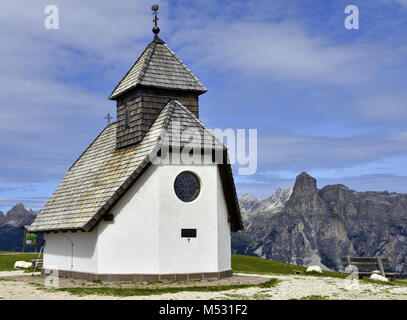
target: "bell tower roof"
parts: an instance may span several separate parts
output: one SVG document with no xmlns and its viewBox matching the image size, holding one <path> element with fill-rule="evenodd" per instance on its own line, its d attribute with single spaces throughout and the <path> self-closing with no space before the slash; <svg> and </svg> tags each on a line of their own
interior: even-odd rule
<svg viewBox="0 0 407 320">
<path fill-rule="evenodd" d="M 109 97 L 110 100 L 115 100 L 120 96 L 130 90 L 138 86 L 150 87 L 154 88 L 175 90 L 178 91 L 192 91 L 201 94 L 206 92 L 207 90 L 201 82 L 164 42 L 155 34 L 154 38 L 147 47 L 131 68 L 119 83 Z"/>
</svg>

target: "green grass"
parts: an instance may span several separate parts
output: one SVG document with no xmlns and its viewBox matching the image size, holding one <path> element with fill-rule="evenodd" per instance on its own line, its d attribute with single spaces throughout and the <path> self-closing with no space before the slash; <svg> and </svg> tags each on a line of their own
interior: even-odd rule
<svg viewBox="0 0 407 320">
<path fill-rule="evenodd" d="M 407 287 L 407 279 L 397 279 L 394 281 L 400 285 L 406 285 Z"/>
<path fill-rule="evenodd" d="M 9 251 L 0 251 L 0 255 L 5 254 L 36 254 L 33 252 L 28 252 L 22 253 L 24 252 Z"/>
<path fill-rule="evenodd" d="M 329 297 L 327 296 L 313 295 L 309 295 L 311 296 L 305 296 L 299 299 L 292 299 L 295 300 L 329 300 Z"/>
<path fill-rule="evenodd" d="M 395 279 L 394 281 L 385 282 L 372 280 L 368 278 L 364 278 L 360 280 L 362 281 L 360 282 L 367 284 L 372 284 L 388 286 L 407 286 L 407 282 L 404 280 L 399 279 Z"/>
<path fill-rule="evenodd" d="M 360 279 L 361 283 L 368 284 L 382 285 L 387 286 L 392 286 L 396 285 L 394 283 L 389 281 L 389 282 L 378 281 L 372 280 L 368 278 L 367 278 Z"/>
<path fill-rule="evenodd" d="M 225 296 L 221 299 L 224 300 L 251 300 L 251 297 L 249 295 L 243 294 L 239 294 L 225 293 Z"/>
<path fill-rule="evenodd" d="M 262 258 L 249 256 L 239 255 L 232 255 L 232 268 L 234 273 L 241 273 L 264 274 L 269 274 L 273 273 L 280 274 L 294 274 L 294 270 L 299 270 L 305 272 L 306 268 L 289 264 L 279 262 Z"/>
<path fill-rule="evenodd" d="M 35 253 L 20 253 L 22 254 L 10 255 L 0 255 L 0 271 L 12 271 L 14 266 L 15 261 L 25 261 L 29 262 L 33 259 L 36 259 L 39 255 Z"/>
<path fill-rule="evenodd" d="M 268 275 L 269 274 L 279 274 L 283 275 L 286 274 L 291 275 L 295 274 L 294 270 L 304 272 L 300 275 L 319 276 L 324 276 L 340 278 L 345 278 L 348 276 L 346 274 L 336 273 L 338 272 L 325 271 L 321 274 L 315 273 L 305 274 L 306 268 L 307 267 L 303 267 L 257 257 L 241 255 L 232 255 L 232 268 L 234 273 L 262 274 Z"/>
<path fill-rule="evenodd" d="M 282 281 L 274 278 L 273 278 L 269 280 L 260 284 L 259 287 L 262 288 L 269 288 L 274 287 L 280 282 Z"/>
<path fill-rule="evenodd" d="M 97 284 L 102 284 L 104 283 L 100 280 L 93 280 L 92 283 Z"/>
<path fill-rule="evenodd" d="M 90 295 L 118 296 L 122 297 L 131 296 L 141 296 L 160 295 L 169 293 L 188 292 L 215 292 L 233 290 L 242 289 L 252 287 L 270 288 L 275 286 L 279 281 L 276 279 L 270 279 L 259 285 L 244 284 L 234 285 L 208 286 L 182 287 L 153 288 L 111 288 L 107 287 L 99 288 L 84 288 L 80 287 L 74 288 L 50 289 L 44 288 L 46 290 L 55 290 L 62 291 L 81 296 Z"/>
<path fill-rule="evenodd" d="M 244 284 L 230 285 L 208 286 L 202 286 L 198 285 L 199 281 L 195 281 L 198 286 L 178 287 L 166 287 L 162 288 L 158 287 L 149 288 L 137 287 L 140 283 L 133 283 L 137 286 L 133 287 L 101 287 L 93 288 L 85 287 L 63 288 L 58 289 L 48 288 L 41 284 L 31 283 L 31 284 L 39 289 L 50 292 L 59 291 L 67 292 L 79 296 L 93 295 L 112 296 L 126 297 L 129 296 L 143 296 L 160 295 L 169 293 L 188 292 L 216 292 L 241 289 L 253 287 L 266 288 L 271 288 L 276 286 L 281 280 L 271 278 L 259 284 Z M 155 282 L 151 282 L 148 284 L 159 286 L 162 282 L 157 281 Z M 104 283 L 100 281 L 94 281 L 94 283 Z"/>
</svg>

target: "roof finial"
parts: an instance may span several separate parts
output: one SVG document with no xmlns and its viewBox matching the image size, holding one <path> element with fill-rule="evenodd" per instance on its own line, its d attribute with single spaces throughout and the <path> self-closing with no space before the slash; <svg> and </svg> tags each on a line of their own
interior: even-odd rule
<svg viewBox="0 0 407 320">
<path fill-rule="evenodd" d="M 159 7 L 156 3 L 155 5 L 153 5 L 151 9 L 152 9 L 154 16 L 153 23 L 154 21 L 154 28 L 152 30 L 156 37 L 160 31 L 159 27 L 157 25 L 159 19 L 157 15 L 157 14 Z"/>
</svg>

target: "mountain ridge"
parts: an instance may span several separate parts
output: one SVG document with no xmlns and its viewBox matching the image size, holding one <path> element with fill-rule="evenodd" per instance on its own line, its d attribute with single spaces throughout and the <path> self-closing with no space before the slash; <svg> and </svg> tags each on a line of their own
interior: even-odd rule
<svg viewBox="0 0 407 320">
<path fill-rule="evenodd" d="M 27 210 L 21 202 L 9 210 L 5 216 L 1 211 L 0 214 L 0 251 L 21 251 L 22 249 L 23 236 L 24 232 L 22 228 L 23 226 L 30 225 L 34 220 L 37 214 L 38 213 L 32 210 L 33 209 Z M 35 248 L 31 247 L 27 247 L 27 251 L 31 251 Z"/>
<path fill-rule="evenodd" d="M 292 193 L 292 189 L 283 189 L 278 188 L 273 195 L 265 199 L 259 199 L 247 194 L 246 194 L 239 198 L 239 202 L 242 210 L 242 219 L 247 231 L 235 233 L 232 234 L 232 251 L 236 253 L 252 255 L 256 255 L 253 248 L 253 244 L 255 243 L 267 233 L 267 222 L 270 218 L 272 216 L 280 211 Z"/>
<path fill-rule="evenodd" d="M 239 198 L 239 203 L 241 207 L 241 211 L 243 216 L 250 214 L 252 214 L 257 211 L 274 211 L 284 205 L 284 204 L 290 197 L 293 190 L 288 188 L 284 189 L 278 188 L 273 195 L 269 197 L 264 199 L 260 199 L 253 196 L 247 193 L 243 195 Z"/>
<path fill-rule="evenodd" d="M 30 225 L 35 218 L 37 214 L 36 212 L 31 209 L 29 210 L 28 211 L 22 203 L 18 203 L 9 210 L 5 216 L 3 213 L 3 220 L 0 213 L 0 217 L 0 226 L 7 225 L 16 227 L 20 227 L 26 225 Z"/>
<path fill-rule="evenodd" d="M 401 272 L 406 272 L 407 240 L 407 194 L 370 191 L 360 192 L 353 190 L 342 184 L 328 185 L 321 189 L 317 188 L 316 179 L 304 172 L 297 176 L 293 191 L 290 197 L 281 208 L 265 218 L 259 210 L 246 214 L 250 219 L 244 219 L 246 231 L 240 234 L 232 236 L 232 247 L 234 253 L 243 253 L 300 265 L 317 264 L 326 269 L 342 270 L 340 259 L 344 255 L 365 256 L 375 256 L 379 255 L 389 257 L 395 270 Z"/>
</svg>

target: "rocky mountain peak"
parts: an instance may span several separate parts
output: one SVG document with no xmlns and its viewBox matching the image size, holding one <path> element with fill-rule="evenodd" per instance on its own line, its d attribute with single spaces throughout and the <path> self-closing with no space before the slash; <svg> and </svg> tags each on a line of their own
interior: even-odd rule
<svg viewBox="0 0 407 320">
<path fill-rule="evenodd" d="M 281 196 L 279 197 L 281 198 L 285 198 L 285 202 L 284 200 L 285 203 L 290 197 L 293 191 L 293 189 L 289 188 L 285 188 L 282 192 Z"/>
<path fill-rule="evenodd" d="M 283 194 L 283 190 L 281 188 L 277 188 L 274 194 L 276 196 L 281 196 Z"/>
<path fill-rule="evenodd" d="M 286 202 L 289 198 L 290 197 L 293 190 L 289 188 L 284 189 L 278 188 L 275 192 L 270 198 L 281 199 L 282 199 L 282 202 Z"/>
<path fill-rule="evenodd" d="M 244 201 L 258 201 L 259 199 L 247 193 L 243 195 L 242 195 L 239 200 Z"/>
<path fill-rule="evenodd" d="M 407 194 L 368 191 L 360 192 L 353 190 L 342 184 L 328 185 L 319 190 L 316 186 L 316 180 L 304 172 L 297 177 L 292 195 L 281 210 L 275 213 L 259 208 L 252 212 L 248 212 L 243 220 L 245 224 L 245 232 L 232 236 L 233 251 L 237 253 L 254 254 L 265 258 L 302 265 L 317 265 L 335 270 L 342 270 L 341 257 L 348 255 L 365 257 L 384 256 L 390 259 L 393 270 L 403 273 L 407 271 L 407 226 Z M 276 195 L 282 192 L 277 190 Z"/>
<path fill-rule="evenodd" d="M 36 213 L 31 210 L 26 210 L 23 204 L 19 203 L 9 210 L 6 215 L 3 222 L 3 225 L 7 225 L 11 226 L 18 227 L 26 225 L 30 225 L 33 221 L 36 215 Z"/>
<path fill-rule="evenodd" d="M 325 205 L 320 196 L 317 187 L 316 179 L 312 177 L 306 172 L 303 172 L 297 176 L 291 197 L 289 199 L 286 203 L 285 208 L 287 212 L 307 213 L 316 212 L 325 212 Z"/>
<path fill-rule="evenodd" d="M 251 212 L 255 210 L 259 207 L 260 203 L 259 205 L 260 200 L 257 198 L 247 193 L 245 194 L 239 198 L 239 202 L 241 211 L 241 213 L 243 216 L 247 214 L 249 212 Z"/>
<path fill-rule="evenodd" d="M 241 210 L 242 215 L 244 216 L 250 213 L 251 215 L 257 212 L 263 212 L 274 213 L 278 211 L 283 207 L 290 197 L 292 192 L 292 189 L 287 188 L 283 190 L 280 188 L 278 188 L 273 195 L 265 199 L 259 199 L 249 194 L 245 194 L 239 198 L 239 202 Z"/>
<path fill-rule="evenodd" d="M 273 211 L 274 209 L 278 209 L 283 207 L 290 197 L 293 190 L 288 188 L 283 190 L 279 187 L 274 194 L 270 197 L 261 201 L 261 206 L 262 210 L 268 210 Z"/>
<path fill-rule="evenodd" d="M 297 176 L 293 191 L 295 193 L 302 193 L 308 191 L 314 192 L 317 191 L 317 183 L 316 179 L 311 176 L 306 172 L 303 172 Z"/>
</svg>

